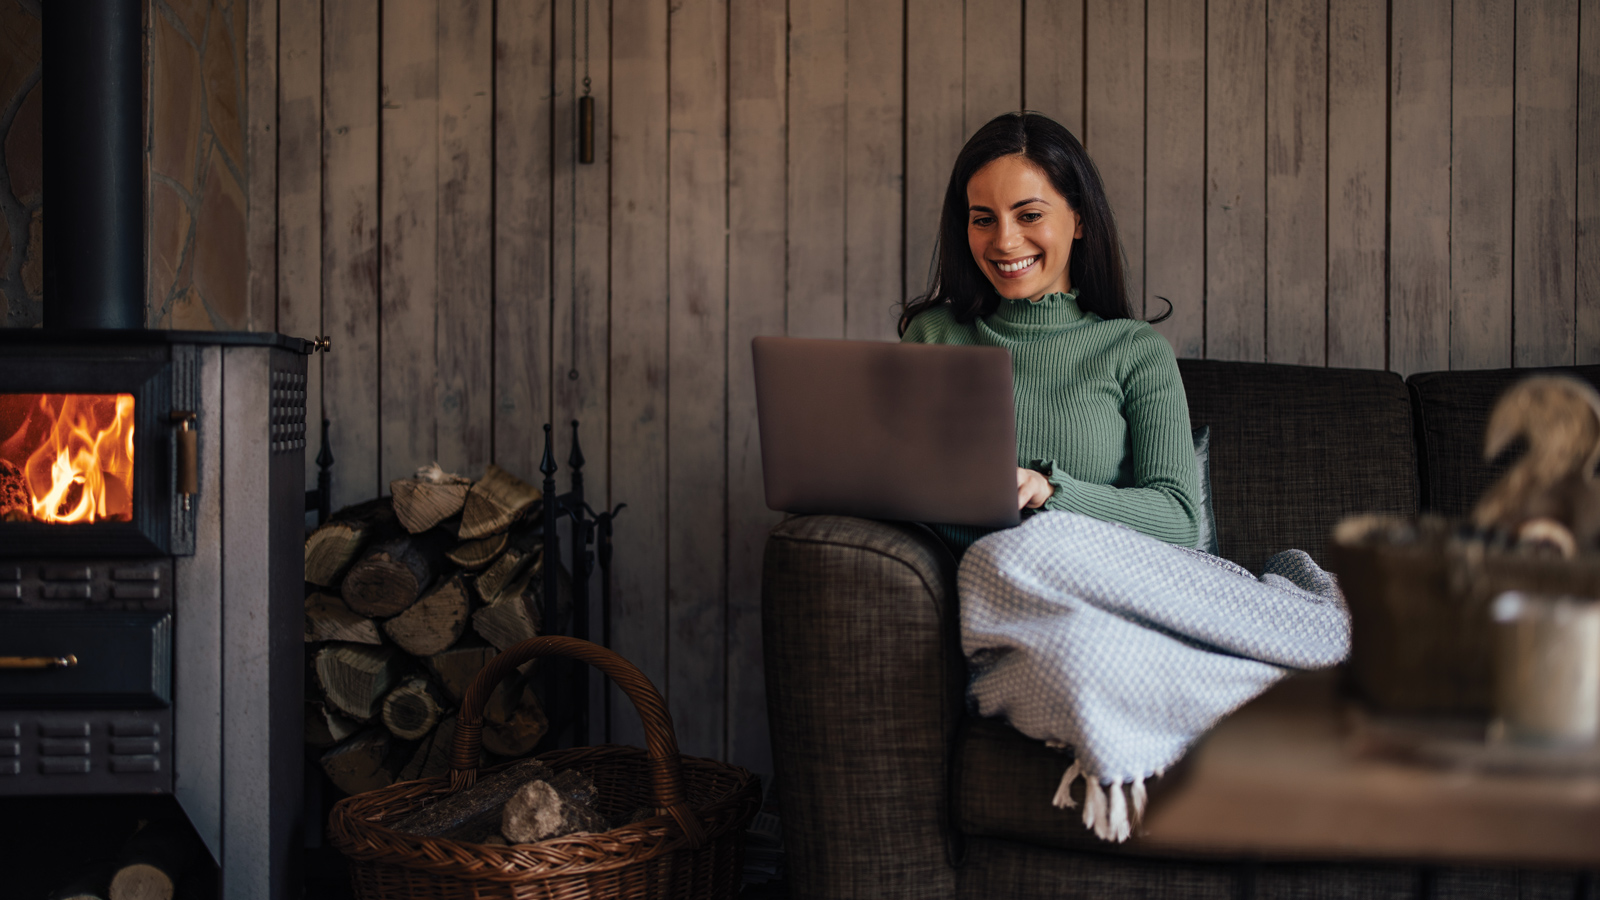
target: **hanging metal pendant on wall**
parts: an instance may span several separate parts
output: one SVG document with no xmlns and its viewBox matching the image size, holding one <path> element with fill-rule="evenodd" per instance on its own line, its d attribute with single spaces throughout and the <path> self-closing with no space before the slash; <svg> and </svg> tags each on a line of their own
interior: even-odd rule
<svg viewBox="0 0 1600 900">
<path fill-rule="evenodd" d="M 579 162 L 583 164 L 594 164 L 595 156 L 594 128 L 595 120 L 595 101 L 593 96 L 585 95 L 578 98 L 579 110 Z"/>
</svg>

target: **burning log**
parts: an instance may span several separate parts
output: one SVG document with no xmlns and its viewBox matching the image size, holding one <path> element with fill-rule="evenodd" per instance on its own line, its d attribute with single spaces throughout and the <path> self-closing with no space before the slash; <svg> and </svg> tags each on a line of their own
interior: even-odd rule
<svg viewBox="0 0 1600 900">
<path fill-rule="evenodd" d="M 329 703 L 345 714 L 359 721 L 368 722 L 377 716 L 382 699 L 408 665 L 395 648 L 333 643 L 318 651 L 314 662 L 317 679 Z"/>
<path fill-rule="evenodd" d="M 501 771 L 480 779 L 472 786 L 443 798 L 387 825 L 394 831 L 426 837 L 439 837 L 469 842 L 482 842 L 487 836 L 498 834 L 502 811 L 507 801 L 527 782 L 552 778 L 552 771 L 542 762 L 530 759 L 518 762 Z"/>
<path fill-rule="evenodd" d="M 422 535 L 404 536 L 385 541 L 369 549 L 362 558 L 351 567 L 340 588 L 346 602 L 352 610 L 360 614 L 375 617 L 393 616 L 409 608 L 434 582 L 443 564 L 443 536 L 434 531 Z"/>
<path fill-rule="evenodd" d="M 307 539 L 305 547 L 305 581 L 323 587 L 332 587 L 339 584 L 350 564 L 358 557 L 371 536 L 394 530 L 395 524 L 393 509 L 388 498 L 380 498 L 341 510 Z"/>
<path fill-rule="evenodd" d="M 426 531 L 462 510 L 471 484 L 470 480 L 457 475 L 446 473 L 435 463 L 418 469 L 414 478 L 394 480 L 389 485 L 396 515 L 407 531 L 414 534 Z"/>
<path fill-rule="evenodd" d="M 375 622 L 351 611 L 342 599 L 332 595 L 318 592 L 310 595 L 305 601 L 305 642 L 339 641 L 375 645 L 383 643 Z"/>
<path fill-rule="evenodd" d="M 427 736 L 437 725 L 446 706 L 446 701 L 441 691 L 424 676 L 413 676 L 386 695 L 382 705 L 382 721 L 392 735 L 403 739 L 414 740 Z"/>
<path fill-rule="evenodd" d="M 492 463 L 487 466 L 484 477 L 474 484 L 468 494 L 463 511 L 460 537 L 464 540 L 483 538 L 506 530 L 542 497 L 540 491 Z"/>
<path fill-rule="evenodd" d="M 384 624 L 383 630 L 400 648 L 416 657 L 430 657 L 447 649 L 461 636 L 466 626 L 469 604 L 467 588 L 458 575 L 446 582 L 394 618 Z"/>
<path fill-rule="evenodd" d="M 5 459 L 0 459 L 0 521 L 9 522 L 28 522 L 33 520 L 30 495 L 24 474 L 20 468 Z"/>
</svg>

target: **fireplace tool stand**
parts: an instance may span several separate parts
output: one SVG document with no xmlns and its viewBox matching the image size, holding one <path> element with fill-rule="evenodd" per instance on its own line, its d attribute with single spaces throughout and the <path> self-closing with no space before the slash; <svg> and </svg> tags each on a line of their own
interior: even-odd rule
<svg viewBox="0 0 1600 900">
<path fill-rule="evenodd" d="M 597 513 L 585 502 L 582 470 L 585 462 L 578 436 L 579 421 L 572 420 L 572 448 L 566 463 L 571 471 L 569 492 L 557 496 L 551 424 L 544 425 L 545 443 L 539 470 L 543 473 L 543 536 L 542 565 L 544 616 L 534 618 L 551 624 L 548 633 L 566 633 L 583 640 L 591 640 L 589 584 L 598 556 L 602 626 L 601 646 L 609 646 L 610 598 L 610 567 L 613 555 L 613 521 L 627 504 Z M 551 659 L 540 664 L 547 667 L 547 715 L 551 723 L 546 742 L 553 746 L 587 746 L 590 742 L 590 671 L 569 661 Z M 571 522 L 571 606 L 564 602 L 559 585 L 560 539 L 556 528 L 559 517 L 566 516 Z"/>
</svg>

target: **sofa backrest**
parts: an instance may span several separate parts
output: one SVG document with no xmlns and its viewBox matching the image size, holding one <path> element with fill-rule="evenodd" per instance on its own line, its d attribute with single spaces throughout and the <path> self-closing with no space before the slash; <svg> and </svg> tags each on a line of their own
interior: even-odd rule
<svg viewBox="0 0 1600 900">
<path fill-rule="evenodd" d="M 1411 404 L 1406 384 L 1392 372 L 1179 359 L 1193 425 L 1211 427 L 1210 470 L 1220 555 L 1258 572 L 1268 556 L 1282 549 L 1301 548 L 1322 562 L 1332 527 L 1344 516 L 1365 511 L 1411 515 L 1419 511 L 1420 493 Z"/>
<path fill-rule="evenodd" d="M 1466 514 L 1486 488 L 1520 455 L 1519 447 L 1512 447 L 1492 464 L 1483 459 L 1484 432 L 1494 403 L 1512 384 L 1532 375 L 1557 373 L 1577 376 L 1600 388 L 1600 366 L 1585 366 L 1557 369 L 1508 369 L 1419 373 L 1407 379 L 1416 413 L 1423 509 L 1455 517 Z"/>
</svg>

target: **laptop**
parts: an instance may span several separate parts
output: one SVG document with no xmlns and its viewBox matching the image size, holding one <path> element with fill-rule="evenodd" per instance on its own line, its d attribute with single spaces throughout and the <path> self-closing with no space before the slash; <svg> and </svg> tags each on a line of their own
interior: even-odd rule
<svg viewBox="0 0 1600 900">
<path fill-rule="evenodd" d="M 839 514 L 878 519 L 992 527 L 1017 526 L 1016 441 L 1010 352 L 1002 348 L 770 337 L 755 337 L 752 342 L 765 494 L 768 508 L 798 514 Z"/>
</svg>

